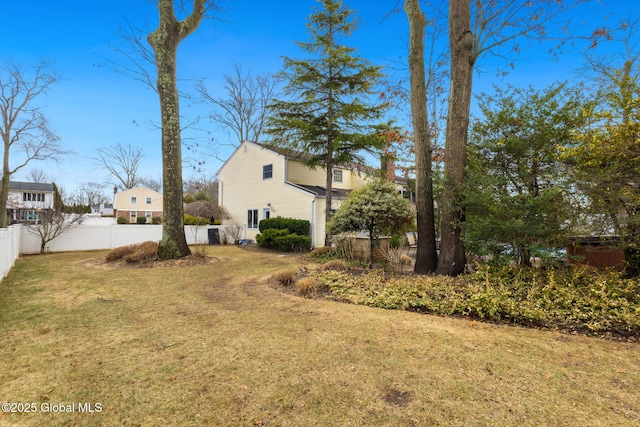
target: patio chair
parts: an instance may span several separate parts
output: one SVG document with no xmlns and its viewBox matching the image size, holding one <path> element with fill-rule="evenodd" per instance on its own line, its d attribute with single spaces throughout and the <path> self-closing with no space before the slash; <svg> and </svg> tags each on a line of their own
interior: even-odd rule
<svg viewBox="0 0 640 427">
<path fill-rule="evenodd" d="M 410 253 L 412 249 L 415 251 L 417 250 L 417 241 L 416 234 L 413 232 L 407 232 L 406 234 L 408 245 L 408 249 L 407 254 L 411 254 Z"/>
</svg>

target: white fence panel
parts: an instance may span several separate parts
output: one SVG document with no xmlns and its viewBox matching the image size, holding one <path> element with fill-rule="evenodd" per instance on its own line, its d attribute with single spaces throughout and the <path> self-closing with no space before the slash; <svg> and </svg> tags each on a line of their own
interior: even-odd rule
<svg viewBox="0 0 640 427">
<path fill-rule="evenodd" d="M 0 282 L 9 272 L 14 265 L 16 260 L 21 252 L 21 246 L 20 248 L 21 241 L 20 239 L 22 227 L 21 225 L 13 225 L 6 228 L 0 229 Z"/>
<path fill-rule="evenodd" d="M 160 241 L 162 237 L 162 225 L 115 224 L 111 225 L 92 225 L 80 224 L 59 236 L 47 244 L 45 250 L 46 252 L 77 251 L 111 249 L 122 246 L 149 241 Z M 218 229 L 223 226 L 185 226 L 185 235 L 188 244 L 208 244 L 208 229 L 214 228 Z M 40 249 L 40 237 L 25 227 L 21 233 L 21 254 L 38 253 Z"/>
</svg>

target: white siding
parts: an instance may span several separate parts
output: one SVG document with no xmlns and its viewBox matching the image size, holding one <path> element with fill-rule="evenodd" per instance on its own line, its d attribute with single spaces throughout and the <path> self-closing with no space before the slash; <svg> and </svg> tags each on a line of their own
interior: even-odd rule
<svg viewBox="0 0 640 427">
<path fill-rule="evenodd" d="M 228 210 L 231 219 L 223 221 L 226 225 L 234 223 L 242 226 L 245 232 L 244 237 L 255 240 L 258 230 L 248 230 L 247 225 L 247 211 L 257 209 L 261 220 L 264 209 L 270 208 L 272 217 L 287 217 L 312 221 L 312 209 L 313 195 L 285 183 L 285 174 L 286 158 L 272 151 L 249 142 L 244 142 L 232 155 L 218 173 L 219 185 L 219 203 Z M 273 177 L 269 179 L 263 179 L 263 165 L 273 164 Z"/>
</svg>

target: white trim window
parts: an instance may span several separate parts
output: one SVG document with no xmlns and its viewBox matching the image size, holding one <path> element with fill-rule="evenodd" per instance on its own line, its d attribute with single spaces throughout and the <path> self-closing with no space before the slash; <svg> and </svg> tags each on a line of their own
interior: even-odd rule
<svg viewBox="0 0 640 427">
<path fill-rule="evenodd" d="M 343 171 L 339 169 L 334 169 L 333 172 L 333 182 L 340 183 L 344 182 L 343 181 Z"/>
<path fill-rule="evenodd" d="M 273 178 L 273 164 L 263 165 L 263 180 L 269 179 Z"/>
<path fill-rule="evenodd" d="M 262 219 L 269 219 L 270 217 L 271 212 L 271 208 L 263 208 L 263 212 Z"/>
<path fill-rule="evenodd" d="M 258 209 L 250 209 L 248 210 L 247 221 L 247 228 L 250 229 L 254 229 L 252 230 L 258 229 L 259 218 L 258 217 Z"/>
<path fill-rule="evenodd" d="M 137 197 L 135 196 L 131 196 L 130 200 L 131 204 L 136 204 L 137 202 Z"/>
<path fill-rule="evenodd" d="M 148 205 L 152 204 L 152 198 L 150 197 L 146 197 L 146 204 Z"/>
<path fill-rule="evenodd" d="M 130 222 L 135 222 L 137 219 L 137 211 L 130 211 Z"/>
</svg>

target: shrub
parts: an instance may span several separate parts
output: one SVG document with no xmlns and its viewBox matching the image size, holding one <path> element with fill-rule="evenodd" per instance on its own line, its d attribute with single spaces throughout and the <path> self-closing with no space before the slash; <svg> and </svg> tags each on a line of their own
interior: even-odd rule
<svg viewBox="0 0 640 427">
<path fill-rule="evenodd" d="M 145 217 L 137 217 L 136 222 L 138 224 L 146 224 L 147 222 L 147 218 Z"/>
<path fill-rule="evenodd" d="M 327 262 L 321 265 L 319 268 L 322 271 L 332 270 L 337 271 L 343 271 L 348 270 L 348 266 L 344 261 L 335 259 Z"/>
<path fill-rule="evenodd" d="M 157 259 L 158 243 L 156 242 L 145 242 L 134 246 L 136 246 L 134 251 L 123 258 L 127 263 L 144 263 L 154 261 Z"/>
<path fill-rule="evenodd" d="M 123 259 L 124 260 L 129 263 L 150 261 L 157 259 L 158 242 L 147 241 L 139 244 L 124 246 L 113 249 L 107 254 L 106 259 L 107 262 L 111 262 Z"/>
<path fill-rule="evenodd" d="M 314 295 L 319 288 L 319 281 L 314 277 L 305 277 L 295 282 L 295 284 L 297 289 L 300 295 L 307 296 Z"/>
<path fill-rule="evenodd" d="M 184 214 L 184 225 L 209 225 L 211 220 L 207 219 L 193 216 Z"/>
<path fill-rule="evenodd" d="M 266 229 L 260 234 L 256 235 L 256 241 L 258 245 L 262 247 L 269 248 L 277 249 L 276 238 L 279 237 L 285 236 L 289 234 L 289 230 L 285 229 L 284 230 L 276 229 Z"/>
<path fill-rule="evenodd" d="M 303 236 L 294 234 L 286 234 L 288 235 L 278 236 L 275 239 L 276 249 L 283 251 L 293 252 L 300 251 L 306 251 L 310 250 L 311 246 L 311 238 L 307 236 Z"/>
<path fill-rule="evenodd" d="M 400 259 L 400 261 L 401 265 L 406 266 L 410 266 L 414 263 L 413 262 L 412 258 L 407 255 L 403 254 Z"/>
<path fill-rule="evenodd" d="M 152 224 L 157 224 L 155 225 L 161 224 L 162 220 L 163 219 L 159 216 L 155 216 L 153 217 L 152 218 Z"/>
<path fill-rule="evenodd" d="M 292 269 L 287 270 L 283 270 L 275 273 L 274 277 L 281 285 L 286 286 L 290 286 L 294 284 L 297 273 L 297 271 Z"/>
<path fill-rule="evenodd" d="M 117 218 L 117 224 L 127 224 L 129 222 L 125 217 L 121 217 L 121 216 Z"/>
<path fill-rule="evenodd" d="M 261 233 L 268 229 L 280 229 L 278 230 L 287 229 L 292 234 L 296 234 L 302 236 L 310 236 L 310 221 L 305 220 L 277 217 L 275 218 L 270 218 L 260 221 L 259 225 L 259 229 Z"/>
<path fill-rule="evenodd" d="M 466 276 L 458 278 L 435 276 L 390 276 L 378 271 L 360 275 L 350 275 L 344 272 L 328 271 L 317 273 L 337 300 L 391 309 L 400 309 L 434 313 L 442 315 L 466 316 L 500 322 L 547 328 L 554 328 L 573 333 L 578 332 L 592 335 L 611 336 L 636 340 L 640 337 L 640 282 L 636 280 L 625 280 L 616 272 L 602 273 L 579 267 L 560 269 L 534 269 L 530 268 L 490 267 L 485 266 Z"/>
<path fill-rule="evenodd" d="M 312 257 L 328 254 L 327 253 L 335 252 L 333 248 L 329 246 L 322 246 L 324 247 L 320 247 L 313 249 L 309 255 Z"/>
</svg>

